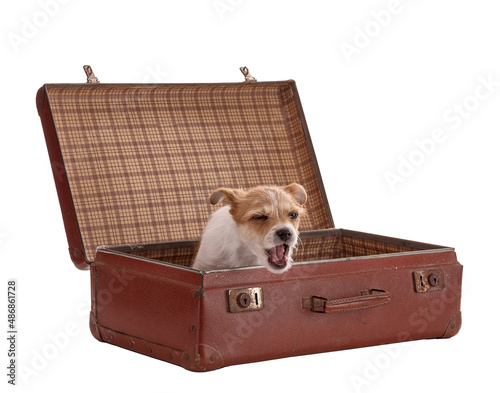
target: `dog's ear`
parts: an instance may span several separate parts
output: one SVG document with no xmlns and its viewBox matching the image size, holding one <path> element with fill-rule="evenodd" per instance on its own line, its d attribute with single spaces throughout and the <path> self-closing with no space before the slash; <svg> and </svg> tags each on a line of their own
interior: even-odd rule
<svg viewBox="0 0 500 393">
<path fill-rule="evenodd" d="M 220 188 L 213 192 L 210 198 L 210 204 L 215 205 L 221 201 L 224 205 L 231 205 L 235 203 L 237 199 L 242 197 L 244 192 L 243 190 L 236 189 Z"/>
<path fill-rule="evenodd" d="M 307 199 L 307 194 L 304 188 L 300 185 L 296 183 L 292 183 L 282 188 L 287 192 L 292 195 L 296 202 L 301 206 L 302 206 L 306 203 Z"/>
</svg>

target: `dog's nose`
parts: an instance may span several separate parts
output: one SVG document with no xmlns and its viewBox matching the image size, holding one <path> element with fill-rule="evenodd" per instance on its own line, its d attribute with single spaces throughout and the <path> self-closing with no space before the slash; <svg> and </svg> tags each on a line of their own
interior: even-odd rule
<svg viewBox="0 0 500 393">
<path fill-rule="evenodd" d="M 277 231 L 276 234 L 281 240 L 286 241 L 292 236 L 291 230 L 284 228 Z"/>
</svg>

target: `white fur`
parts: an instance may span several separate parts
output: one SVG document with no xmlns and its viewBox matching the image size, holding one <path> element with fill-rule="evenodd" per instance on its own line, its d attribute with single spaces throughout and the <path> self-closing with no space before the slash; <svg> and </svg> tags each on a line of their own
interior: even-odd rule
<svg viewBox="0 0 500 393">
<path fill-rule="evenodd" d="M 225 269 L 237 267 L 241 262 L 241 258 L 252 260 L 251 253 L 246 252 L 247 244 L 241 241 L 237 225 L 233 219 L 229 212 L 230 206 L 224 206 L 212 215 L 204 231 L 196 258 L 192 267 L 200 270 Z"/>
<path fill-rule="evenodd" d="M 227 269 L 250 266 L 264 266 L 274 273 L 282 273 L 288 270 L 291 266 L 292 259 L 291 255 L 298 238 L 297 232 L 293 226 L 289 224 L 279 224 L 272 228 L 266 236 L 263 245 L 258 241 L 251 230 L 245 230 L 245 228 L 240 228 L 234 220 L 229 212 L 231 206 L 225 206 L 213 213 L 204 231 L 200 244 L 198 252 L 192 267 L 199 270 L 210 270 Z M 285 268 L 278 270 L 271 270 L 267 262 L 268 257 L 265 251 L 283 242 L 276 238 L 275 231 L 282 228 L 288 228 L 292 234 L 291 245 L 288 255 L 288 262 Z"/>
</svg>

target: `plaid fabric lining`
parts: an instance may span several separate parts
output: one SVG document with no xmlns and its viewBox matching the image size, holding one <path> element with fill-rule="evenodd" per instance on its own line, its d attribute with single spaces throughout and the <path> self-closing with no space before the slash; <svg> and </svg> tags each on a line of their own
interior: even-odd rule
<svg viewBox="0 0 500 393">
<path fill-rule="evenodd" d="M 338 234 L 330 234 L 306 238 L 302 239 L 295 254 L 294 259 L 295 262 L 317 261 L 344 258 L 413 251 L 419 250 L 417 248 L 396 244 L 374 240 Z M 148 249 L 146 245 L 143 250 L 137 250 L 129 251 L 130 254 L 142 257 L 158 260 L 164 262 L 187 266 L 194 260 L 196 249 L 195 247 L 180 247 L 162 248 Z"/>
<path fill-rule="evenodd" d="M 97 246 L 103 245 L 136 244 L 182 240 L 199 238 L 213 208 L 209 203 L 209 194 L 218 187 L 248 188 L 259 185 L 285 185 L 296 181 L 306 188 L 309 198 L 306 206 L 309 214 L 301 223 L 301 230 L 324 229 L 330 227 L 306 139 L 303 132 L 296 102 L 290 85 L 257 83 L 227 85 L 85 86 L 48 86 L 48 94 L 54 121 L 87 259 L 93 262 Z"/>
<path fill-rule="evenodd" d="M 178 248 L 174 248 L 151 250 L 138 250 L 130 251 L 129 254 L 145 258 L 158 260 L 159 261 L 185 266 L 190 266 L 194 259 L 196 255 L 196 247 L 180 247 Z"/>
<path fill-rule="evenodd" d="M 403 245 L 390 243 L 371 240 L 358 237 L 344 235 L 342 238 L 342 250 L 343 254 L 339 258 L 381 254 L 392 253 L 415 251 L 419 249 Z"/>
<path fill-rule="evenodd" d="M 293 258 L 295 262 L 302 262 L 316 260 L 324 260 L 340 258 L 343 254 L 342 243 L 342 235 L 328 235 L 326 236 L 319 236 L 312 238 L 305 238 L 301 239 Z"/>
<path fill-rule="evenodd" d="M 344 258 L 403 252 L 414 251 L 418 249 L 407 246 L 368 239 L 338 234 L 339 235 L 328 235 L 302 239 L 301 243 L 296 252 L 294 260 L 298 262 Z"/>
</svg>

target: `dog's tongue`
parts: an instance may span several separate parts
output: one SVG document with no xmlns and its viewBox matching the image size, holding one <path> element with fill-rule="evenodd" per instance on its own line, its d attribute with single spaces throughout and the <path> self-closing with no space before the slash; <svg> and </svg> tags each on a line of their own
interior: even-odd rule
<svg viewBox="0 0 500 393">
<path fill-rule="evenodd" d="M 285 250 L 284 245 L 279 245 L 268 250 L 269 255 L 270 257 L 270 261 L 278 265 L 285 265 L 287 262 L 287 258 L 285 255 Z"/>
</svg>

